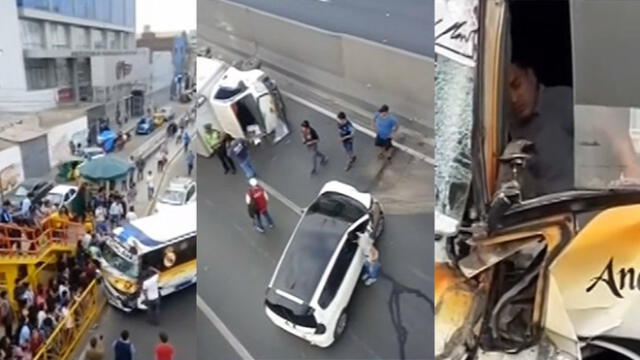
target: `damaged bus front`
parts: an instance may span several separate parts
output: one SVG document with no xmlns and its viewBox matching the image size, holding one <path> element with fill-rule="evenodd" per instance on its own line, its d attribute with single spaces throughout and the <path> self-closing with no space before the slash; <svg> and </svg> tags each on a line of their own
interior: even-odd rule
<svg viewBox="0 0 640 360">
<path fill-rule="evenodd" d="M 436 129 L 438 133 L 436 149 L 436 246 L 441 254 L 436 265 L 436 355 L 438 359 L 640 359 L 640 313 L 634 311 L 640 304 L 640 240 L 640 168 L 638 160 L 640 121 L 640 73 L 629 68 L 632 59 L 640 59 L 640 43 L 633 37 L 640 32 L 640 3 L 632 1 L 600 2 L 578 0 L 562 1 L 472 1 L 436 0 Z M 524 90 L 522 83 L 536 85 Z M 531 105 L 525 100 L 531 92 Z"/>
</svg>

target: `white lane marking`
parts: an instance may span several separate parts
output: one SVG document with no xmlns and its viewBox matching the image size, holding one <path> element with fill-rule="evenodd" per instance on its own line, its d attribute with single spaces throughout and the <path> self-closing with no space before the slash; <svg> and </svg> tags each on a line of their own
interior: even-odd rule
<svg viewBox="0 0 640 360">
<path fill-rule="evenodd" d="M 197 306 L 208 319 L 222 334 L 229 343 L 242 359 L 247 360 L 256 360 L 249 352 L 231 332 L 225 325 L 221 320 L 215 313 L 199 295 L 197 295 Z"/>
<path fill-rule="evenodd" d="M 285 196 L 281 193 L 269 185 L 259 179 L 259 184 L 270 194 L 281 202 L 291 210 L 299 215 L 303 214 L 303 209 Z"/>
<path fill-rule="evenodd" d="M 281 91 L 284 95 L 301 104 L 332 119 L 335 117 L 335 113 L 314 103 L 286 91 Z M 410 155 L 431 165 L 435 166 L 435 160 L 431 157 L 416 150 L 402 144 L 394 143 L 394 146 L 400 150 Z M 353 123 L 354 128 L 359 131 L 370 137 L 375 138 L 376 136 L 375 132 L 358 124 Z"/>
</svg>

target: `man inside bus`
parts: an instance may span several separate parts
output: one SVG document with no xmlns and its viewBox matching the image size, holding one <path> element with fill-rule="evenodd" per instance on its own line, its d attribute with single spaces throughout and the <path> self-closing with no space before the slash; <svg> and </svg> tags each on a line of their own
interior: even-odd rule
<svg viewBox="0 0 640 360">
<path fill-rule="evenodd" d="M 574 152 L 574 105 L 572 88 L 567 86 L 554 86 L 546 87 L 540 83 L 533 68 L 523 61 L 513 61 L 510 67 L 508 77 L 508 87 L 513 116 L 509 129 L 510 140 L 525 139 L 535 143 L 535 156 L 529 161 L 528 170 L 529 180 L 525 186 L 524 197 L 528 198 L 572 189 L 575 185 L 574 178 L 575 165 Z M 629 134 L 623 131 L 616 131 L 607 123 L 608 116 L 602 116 L 602 119 L 593 122 L 597 132 L 603 133 L 612 149 L 616 162 L 621 164 L 624 177 L 640 179 L 640 167 L 637 162 Z"/>
<path fill-rule="evenodd" d="M 535 143 L 535 156 L 529 160 L 528 173 L 531 184 L 527 184 L 525 190 L 525 197 L 532 197 L 571 189 L 574 183 L 573 134 L 573 109 L 572 88 L 565 86 L 544 87 L 539 81 L 532 67 L 522 61 L 513 61 L 509 69 L 508 78 L 509 99 L 512 106 L 513 117 L 509 125 L 509 133 L 511 140 L 525 139 Z"/>
</svg>

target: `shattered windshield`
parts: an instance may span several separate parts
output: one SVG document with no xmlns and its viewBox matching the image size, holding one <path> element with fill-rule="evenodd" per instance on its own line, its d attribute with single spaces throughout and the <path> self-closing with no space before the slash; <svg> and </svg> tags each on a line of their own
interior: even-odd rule
<svg viewBox="0 0 640 360">
<path fill-rule="evenodd" d="M 436 96 L 435 115 L 436 147 L 435 155 L 438 160 L 435 167 L 436 212 L 458 221 L 462 219 L 471 182 L 471 136 L 473 121 L 473 98 L 475 74 L 475 68 L 461 64 L 443 56 L 438 56 L 436 70 L 435 92 Z"/>
</svg>

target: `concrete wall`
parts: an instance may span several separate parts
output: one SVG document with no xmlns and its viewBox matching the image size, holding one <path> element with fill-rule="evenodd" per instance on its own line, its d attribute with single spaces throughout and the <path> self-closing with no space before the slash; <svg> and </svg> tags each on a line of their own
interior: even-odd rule
<svg viewBox="0 0 640 360">
<path fill-rule="evenodd" d="M 6 192 L 10 191 L 18 184 L 24 180 L 24 174 L 21 160 L 22 158 L 19 146 L 15 145 L 0 151 L 0 182 L 2 186 L 1 191 Z"/>
<path fill-rule="evenodd" d="M 13 112 L 36 112 L 57 107 L 57 89 L 53 89 L 35 90 L 31 91 L 6 89 L 0 88 L 0 111 Z M 0 84 L 2 83 L 2 79 L 0 77 Z M 3 57 L 0 54 L 0 59 Z M 2 67 L 0 61 L 0 68 Z"/>
<path fill-rule="evenodd" d="M 168 51 L 161 52 L 152 52 L 151 77 L 151 87 L 150 92 L 152 93 L 170 86 L 172 81 L 174 72 L 172 58 L 172 53 Z"/>
<path fill-rule="evenodd" d="M 433 119 L 433 61 L 428 58 L 358 38 L 330 32 L 225 1 L 199 1 L 198 8 L 198 36 L 225 48 L 250 56 L 256 56 L 272 66 L 281 68 L 292 75 L 324 88 L 375 106 L 386 103 L 397 113 L 431 127 Z"/>
<path fill-rule="evenodd" d="M 50 129 L 47 134 L 50 164 L 51 167 L 54 167 L 72 155 L 70 150 L 69 143 L 74 135 L 80 132 L 86 132 L 88 127 L 87 116 L 83 116 L 79 118 L 59 125 Z"/>
</svg>

